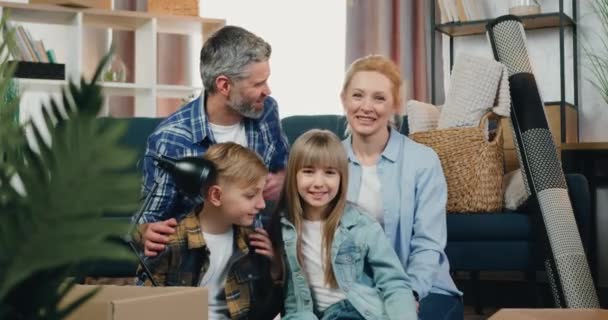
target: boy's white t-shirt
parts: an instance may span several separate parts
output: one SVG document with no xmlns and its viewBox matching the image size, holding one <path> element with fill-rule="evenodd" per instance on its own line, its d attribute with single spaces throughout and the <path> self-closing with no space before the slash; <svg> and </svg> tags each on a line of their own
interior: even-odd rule
<svg viewBox="0 0 608 320">
<path fill-rule="evenodd" d="M 384 225 L 384 208 L 382 200 L 381 185 L 379 177 L 377 173 L 377 165 L 371 166 L 362 166 L 361 184 L 358 198 L 356 202 L 362 208 L 377 221 L 382 225 Z"/>
<path fill-rule="evenodd" d="M 302 237 L 303 268 L 306 275 L 317 310 L 322 312 L 331 305 L 345 299 L 345 294 L 343 290 L 339 288 L 331 288 L 324 283 L 324 266 L 322 252 L 322 229 L 324 225 L 324 221 L 313 221 L 303 220 Z"/>
<path fill-rule="evenodd" d="M 224 288 L 228 272 L 227 264 L 233 252 L 233 241 L 234 232 L 232 228 L 228 232 L 221 234 L 213 234 L 202 232 L 203 237 L 210 252 L 209 263 L 209 267 L 207 271 L 198 286 L 208 288 L 209 320 L 221 320 L 230 319 L 229 313 L 226 300 Z"/>
<path fill-rule="evenodd" d="M 242 121 L 234 125 L 226 126 L 209 123 L 211 129 L 213 133 L 215 139 L 217 143 L 230 142 L 234 142 L 247 148 L 247 139 L 246 134 L 245 127 Z"/>
</svg>

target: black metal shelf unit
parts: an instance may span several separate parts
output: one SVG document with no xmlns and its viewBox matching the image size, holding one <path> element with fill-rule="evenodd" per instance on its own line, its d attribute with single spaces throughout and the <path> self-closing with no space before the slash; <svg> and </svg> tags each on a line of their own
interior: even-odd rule
<svg viewBox="0 0 608 320">
<path fill-rule="evenodd" d="M 559 0 L 559 8 L 558 12 L 545 13 L 520 17 L 526 30 L 530 30 L 550 28 L 559 28 L 560 79 L 560 99 L 558 102 L 560 106 L 560 116 L 561 130 L 560 134 L 562 143 L 568 142 L 566 139 L 566 108 L 571 107 L 578 112 L 578 59 L 577 36 L 577 4 L 578 0 L 572 0 L 572 16 L 567 15 L 564 11 L 564 0 Z M 449 54 L 450 70 L 452 69 L 454 58 L 454 38 L 467 36 L 484 34 L 486 31 L 486 24 L 493 19 L 459 22 L 453 22 L 440 24 L 436 24 L 436 0 L 431 1 L 431 17 L 430 21 L 431 33 L 431 55 L 432 59 L 431 66 L 431 101 L 434 105 L 436 101 L 436 76 L 435 53 L 436 49 L 435 38 L 437 34 L 442 34 L 449 37 Z M 573 103 L 566 102 L 565 81 L 565 28 L 571 28 L 572 32 L 573 62 Z"/>
</svg>

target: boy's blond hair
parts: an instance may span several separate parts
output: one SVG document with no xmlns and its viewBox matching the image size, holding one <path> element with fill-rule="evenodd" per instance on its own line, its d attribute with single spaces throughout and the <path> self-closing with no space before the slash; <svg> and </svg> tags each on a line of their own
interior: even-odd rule
<svg viewBox="0 0 608 320">
<path fill-rule="evenodd" d="M 241 187 L 248 187 L 257 183 L 268 174 L 268 170 L 260 157 L 253 151 L 238 144 L 231 142 L 226 142 L 213 145 L 207 150 L 203 157 L 211 162 L 215 165 L 217 181 L 213 181 L 207 185 L 216 184 L 222 182 L 231 184 L 235 183 Z"/>
</svg>

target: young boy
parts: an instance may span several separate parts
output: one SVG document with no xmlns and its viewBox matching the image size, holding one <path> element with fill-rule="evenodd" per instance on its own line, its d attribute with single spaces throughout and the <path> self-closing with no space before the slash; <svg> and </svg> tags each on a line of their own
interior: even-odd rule
<svg viewBox="0 0 608 320">
<path fill-rule="evenodd" d="M 254 152 L 235 143 L 228 142 L 214 145 L 207 150 L 204 157 L 215 165 L 217 173 L 216 181 L 211 181 L 206 189 L 201 191 L 205 201 L 178 223 L 175 233 L 169 237 L 169 243 L 165 250 L 156 257 L 147 259 L 148 265 L 156 282 L 164 286 L 205 286 L 209 292 L 209 319 L 272 319 L 280 312 L 280 304 L 273 301 L 281 301 L 281 288 L 275 284 L 270 274 L 270 261 L 274 256 L 273 246 L 266 231 L 262 228 L 257 228 L 254 233 L 251 227 L 257 214 L 265 207 L 263 192 L 268 171 L 263 162 Z M 144 279 L 143 284 L 150 286 L 151 282 L 139 268 L 138 273 L 139 279 Z"/>
</svg>

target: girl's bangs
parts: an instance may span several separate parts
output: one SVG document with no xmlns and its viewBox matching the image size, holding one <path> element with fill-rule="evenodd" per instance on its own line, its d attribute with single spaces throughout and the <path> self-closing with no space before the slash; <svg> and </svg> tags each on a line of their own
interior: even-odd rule
<svg viewBox="0 0 608 320">
<path fill-rule="evenodd" d="M 331 168 L 340 169 L 341 165 L 346 159 L 343 159 L 343 154 L 342 150 L 332 150 L 335 148 L 342 148 L 342 145 L 333 146 L 333 143 L 326 143 L 329 141 L 312 141 L 303 152 L 299 168 L 310 167 Z"/>
</svg>

